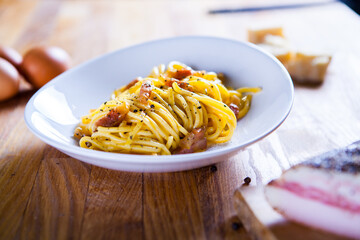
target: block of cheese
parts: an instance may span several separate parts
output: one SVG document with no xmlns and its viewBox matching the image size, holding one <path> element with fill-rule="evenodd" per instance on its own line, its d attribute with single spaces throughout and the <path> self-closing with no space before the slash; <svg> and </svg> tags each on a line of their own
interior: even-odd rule
<svg viewBox="0 0 360 240">
<path fill-rule="evenodd" d="M 273 35 L 266 35 L 264 38 L 262 43 L 256 45 L 258 46 L 275 56 L 282 64 L 286 66 L 292 57 L 293 54 L 291 50 L 290 46 L 288 42 L 284 37 Z"/>
<path fill-rule="evenodd" d="M 275 56 L 284 66 L 286 66 L 291 58 L 292 54 L 288 49 L 282 47 L 269 45 L 270 44 L 259 44 L 256 46 L 258 46 Z"/>
<path fill-rule="evenodd" d="M 262 43 L 259 44 L 265 44 L 273 46 L 281 47 L 286 49 L 290 51 L 291 49 L 290 45 L 288 41 L 285 37 L 281 36 L 268 34 L 268 35 L 265 36 Z"/>
<path fill-rule="evenodd" d="M 267 35 L 270 35 L 284 37 L 283 32 L 283 28 L 281 27 L 273 27 L 275 28 L 257 29 L 249 29 L 248 32 L 248 40 L 253 43 L 257 44 L 260 43 L 264 43 L 264 40 Z"/>
<path fill-rule="evenodd" d="M 331 56 L 323 55 L 316 55 L 308 54 L 297 52 L 287 63 L 286 67 L 292 78 L 296 81 L 302 83 L 309 83 L 318 84 L 323 82 L 325 77 L 326 72 L 329 64 L 331 60 Z"/>
<path fill-rule="evenodd" d="M 253 30 L 248 30 L 248 40 L 262 48 L 276 57 L 287 69 L 294 81 L 301 83 L 321 84 L 324 80 L 328 66 L 331 60 L 331 56 L 327 55 L 307 54 L 309 53 L 298 52 L 293 50 L 284 35 L 281 26 L 276 28 L 272 28 Z"/>
</svg>

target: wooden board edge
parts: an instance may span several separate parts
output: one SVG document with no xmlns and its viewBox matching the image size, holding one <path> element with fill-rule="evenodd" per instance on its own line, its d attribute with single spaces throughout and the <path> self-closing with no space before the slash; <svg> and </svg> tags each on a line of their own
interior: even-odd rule
<svg viewBox="0 0 360 240">
<path fill-rule="evenodd" d="M 251 237 L 252 238 L 258 240 L 262 239 L 263 240 L 278 240 L 272 232 L 265 226 L 261 223 L 256 215 L 253 211 L 241 192 L 240 188 L 235 191 L 233 198 L 234 203 L 234 207 L 236 211 L 238 216 L 242 222 L 246 230 Z"/>
</svg>

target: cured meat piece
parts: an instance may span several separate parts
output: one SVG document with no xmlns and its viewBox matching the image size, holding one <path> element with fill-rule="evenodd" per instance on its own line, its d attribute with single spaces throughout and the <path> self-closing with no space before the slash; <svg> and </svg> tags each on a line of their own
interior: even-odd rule
<svg viewBox="0 0 360 240">
<path fill-rule="evenodd" d="M 115 108 L 110 110 L 106 115 L 98 120 L 95 125 L 96 125 L 96 127 L 100 126 L 105 127 L 114 127 L 119 126 L 119 125 L 124 119 L 129 111 L 129 108 L 125 102 L 119 106 Z"/>
<path fill-rule="evenodd" d="M 192 73 L 192 71 L 188 69 L 187 69 L 183 68 L 185 69 L 181 69 L 174 71 L 176 72 L 170 72 L 168 73 L 168 77 L 173 78 L 180 80 L 181 80 L 186 77 L 191 75 Z"/>
<path fill-rule="evenodd" d="M 240 111 L 238 106 L 232 103 L 229 105 L 229 107 L 234 113 L 237 119 L 239 119 L 238 116 Z"/>
<path fill-rule="evenodd" d="M 191 85 L 187 82 L 181 81 L 174 78 L 168 78 L 166 79 L 165 80 L 165 85 L 171 87 L 174 82 L 176 82 L 180 88 L 182 88 L 186 90 L 193 91 L 193 89 Z"/>
<path fill-rule="evenodd" d="M 305 162 L 295 166 L 284 172 L 280 178 L 272 181 L 265 188 L 265 195 L 271 206 L 287 218 L 302 224 L 337 234 L 353 238 L 360 239 L 360 141 L 341 149 L 335 150 L 313 158 Z"/>
<path fill-rule="evenodd" d="M 206 131 L 206 127 L 204 125 L 203 127 L 194 129 L 181 140 L 179 146 L 175 151 L 175 154 L 183 154 L 196 152 L 201 150 L 205 150 L 207 147 L 207 140 L 205 135 Z"/>
<path fill-rule="evenodd" d="M 139 101 L 144 104 L 147 104 L 147 102 L 151 95 L 152 89 L 151 81 L 149 80 L 147 80 L 143 82 L 141 88 L 140 87 Z"/>
</svg>

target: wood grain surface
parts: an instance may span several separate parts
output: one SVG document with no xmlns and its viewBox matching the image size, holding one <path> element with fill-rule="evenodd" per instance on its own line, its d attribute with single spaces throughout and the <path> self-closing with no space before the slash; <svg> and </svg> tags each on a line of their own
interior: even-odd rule
<svg viewBox="0 0 360 240">
<path fill-rule="evenodd" d="M 208 10 L 223 8 L 294 2 L 290 0 L 272 1 L 249 0 L 239 1 L 175 1 L 115 0 L 95 1 L 75 0 L 71 1 L 43 0 L 0 0 L 0 44 L 13 47 L 22 53 L 36 45 L 55 45 L 63 48 L 71 54 L 74 66 L 99 55 L 124 47 L 154 39 L 184 35 L 210 35 L 246 41 L 246 30 L 252 26 L 282 25 L 288 38 L 296 47 L 331 52 L 333 59 L 324 84 L 318 87 L 295 86 L 295 99 L 292 111 L 284 124 L 269 136 L 219 164 L 189 171 L 170 173 L 129 173 L 104 169 L 86 164 L 70 157 L 43 143 L 28 130 L 23 119 L 24 106 L 35 91 L 23 81 L 21 91 L 17 96 L 0 104 L 0 239 L 251 239 L 240 220 L 242 211 L 236 211 L 233 205 L 233 194 L 247 176 L 251 177 L 253 186 L 261 185 L 280 175 L 283 170 L 312 156 L 336 147 L 344 146 L 360 138 L 360 22 L 358 16 L 340 2 L 319 7 L 239 14 L 209 15 Z"/>
</svg>

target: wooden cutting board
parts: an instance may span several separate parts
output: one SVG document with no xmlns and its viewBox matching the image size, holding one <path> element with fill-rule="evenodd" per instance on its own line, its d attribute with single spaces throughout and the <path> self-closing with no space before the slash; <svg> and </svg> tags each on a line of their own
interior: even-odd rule
<svg viewBox="0 0 360 240">
<path fill-rule="evenodd" d="M 248 186 L 244 185 L 236 190 L 234 196 L 234 206 L 244 226 L 253 239 L 274 240 L 320 240 L 344 240 L 350 238 L 334 235 L 334 234 L 311 228 L 287 220 L 278 213 L 270 206 L 266 200 L 262 186 Z"/>
</svg>

